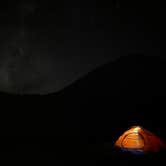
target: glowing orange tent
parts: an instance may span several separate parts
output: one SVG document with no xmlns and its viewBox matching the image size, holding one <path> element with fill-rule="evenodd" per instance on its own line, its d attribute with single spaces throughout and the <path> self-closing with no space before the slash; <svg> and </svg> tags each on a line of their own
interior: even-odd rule
<svg viewBox="0 0 166 166">
<path fill-rule="evenodd" d="M 114 145 L 117 147 L 121 148 L 123 151 L 127 151 L 135 153 L 135 152 L 137 153 L 158 152 L 161 150 L 166 148 L 166 146 L 159 137 L 150 132 L 139 126 L 133 126 L 128 130 L 123 133 L 118 139 L 115 143 Z"/>
</svg>

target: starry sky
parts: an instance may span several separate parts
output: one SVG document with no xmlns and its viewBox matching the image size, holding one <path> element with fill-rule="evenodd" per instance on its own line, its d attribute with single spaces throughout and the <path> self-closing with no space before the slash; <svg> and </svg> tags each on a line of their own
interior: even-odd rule
<svg viewBox="0 0 166 166">
<path fill-rule="evenodd" d="M 1 45 L 0 49 L 1 53 L 0 68 L 0 91 L 25 94 L 33 93 L 38 94 L 44 94 L 56 92 L 71 84 L 91 71 L 111 61 L 114 61 L 121 56 L 138 53 L 142 53 L 148 55 L 159 55 L 162 50 L 160 43 L 162 35 L 160 29 L 164 29 L 162 22 L 162 11 L 161 4 L 145 3 L 138 1 L 133 2 L 131 1 L 111 1 L 112 3 L 96 1 L 65 1 L 57 2 L 53 5 L 53 1 L 24 1 L 12 2 L 8 1 L 1 6 L 1 37 L 0 41 Z M 155 10 L 152 9 L 155 4 Z"/>
</svg>

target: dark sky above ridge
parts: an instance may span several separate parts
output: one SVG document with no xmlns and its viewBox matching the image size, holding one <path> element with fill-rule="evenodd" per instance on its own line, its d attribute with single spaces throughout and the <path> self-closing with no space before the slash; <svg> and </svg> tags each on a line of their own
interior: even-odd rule
<svg viewBox="0 0 166 166">
<path fill-rule="evenodd" d="M 92 0 L 93 1 L 78 1 L 74 0 L 70 1 L 30 1 L 6 1 L 1 4 L 1 10 L 0 14 L 1 18 L 0 49 L 1 54 L 0 59 L 0 90 L 15 93 L 36 93 L 44 94 L 58 91 L 71 84 L 89 72 L 106 63 L 113 61 L 121 56 L 140 53 L 147 55 L 157 55 L 164 54 L 164 20 L 164 9 L 160 3 L 152 3 L 137 1 L 119 1 L 116 5 L 115 1 L 111 1 L 111 3 Z"/>
</svg>

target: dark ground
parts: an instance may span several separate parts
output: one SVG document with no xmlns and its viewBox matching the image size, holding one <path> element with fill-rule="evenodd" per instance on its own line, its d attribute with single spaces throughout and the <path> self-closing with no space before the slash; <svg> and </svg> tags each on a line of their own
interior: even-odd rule
<svg viewBox="0 0 166 166">
<path fill-rule="evenodd" d="M 140 125 L 154 133 L 160 137 L 166 142 L 165 120 L 165 109 L 166 89 L 165 74 L 166 70 L 164 26 L 164 8 L 162 4 L 144 3 L 139 2 L 139 6 L 133 3 L 128 1 L 124 4 L 124 8 L 115 10 L 115 17 L 119 18 L 117 13 L 121 12 L 121 23 L 117 25 L 123 24 L 123 18 L 130 23 L 117 31 L 122 31 L 123 28 L 131 27 L 138 24 L 138 28 L 142 28 L 143 35 L 144 43 L 140 43 L 136 44 L 128 43 L 120 52 L 121 58 L 114 62 L 109 63 L 88 74 L 83 78 L 58 93 L 42 96 L 36 95 L 20 96 L 1 93 L 1 143 L 0 147 L 1 155 L 1 161 L 4 161 L 6 165 L 12 164 L 21 165 L 35 165 L 62 166 L 75 165 L 79 166 L 88 165 L 136 165 L 153 163 L 156 165 L 163 165 L 165 162 L 165 152 L 161 153 L 135 157 L 134 156 L 121 154 L 113 151 L 112 146 L 116 139 L 129 127 L 133 125 Z M 122 45 L 120 35 L 114 46 Z M 103 10 L 98 10 L 98 14 L 104 13 L 105 6 L 103 2 Z M 109 19 L 106 12 L 103 17 Z M 140 35 L 133 32 L 138 39 Z M 129 44 L 133 50 L 128 51 Z M 123 50 L 127 50 L 125 56 L 123 54 Z M 98 29 L 101 26 L 106 24 L 98 24 Z M 143 52 L 138 49 L 140 44 Z M 89 29 L 85 25 L 82 27 Z M 125 10 L 125 16 L 122 15 Z"/>
</svg>

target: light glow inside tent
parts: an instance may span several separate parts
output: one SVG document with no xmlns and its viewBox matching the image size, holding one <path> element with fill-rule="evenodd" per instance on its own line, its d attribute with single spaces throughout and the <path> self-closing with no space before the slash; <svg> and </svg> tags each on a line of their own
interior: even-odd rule
<svg viewBox="0 0 166 166">
<path fill-rule="evenodd" d="M 133 126 L 128 130 L 123 133 L 118 139 L 115 143 L 114 145 L 119 148 L 124 152 L 130 152 L 135 154 L 144 153 L 154 152 L 158 152 L 161 150 L 166 149 L 166 145 L 164 143 L 159 137 L 145 129 L 139 126 Z"/>
</svg>

